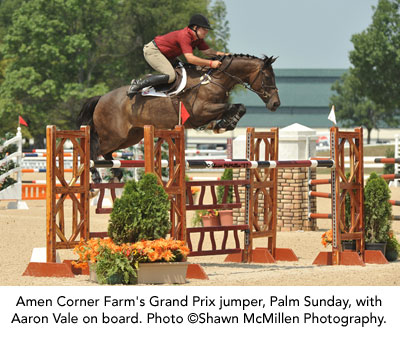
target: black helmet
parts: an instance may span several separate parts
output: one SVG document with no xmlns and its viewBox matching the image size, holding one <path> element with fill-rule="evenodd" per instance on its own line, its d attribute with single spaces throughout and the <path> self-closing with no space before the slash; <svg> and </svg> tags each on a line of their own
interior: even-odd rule
<svg viewBox="0 0 400 350">
<path fill-rule="evenodd" d="M 213 30 L 212 29 L 208 20 L 204 15 L 200 14 L 196 14 L 192 16 L 189 23 L 189 27 L 191 27 L 195 25 L 201 27 L 211 30 Z"/>
</svg>

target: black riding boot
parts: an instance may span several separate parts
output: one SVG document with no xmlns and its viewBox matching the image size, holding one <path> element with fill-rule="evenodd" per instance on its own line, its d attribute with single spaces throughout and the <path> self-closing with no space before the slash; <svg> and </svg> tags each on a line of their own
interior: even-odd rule
<svg viewBox="0 0 400 350">
<path fill-rule="evenodd" d="M 131 99 L 136 95 L 138 91 L 146 87 L 151 86 L 156 86 L 168 83 L 169 77 L 169 75 L 153 75 L 151 76 L 137 81 L 133 81 L 127 93 L 127 96 Z"/>
</svg>

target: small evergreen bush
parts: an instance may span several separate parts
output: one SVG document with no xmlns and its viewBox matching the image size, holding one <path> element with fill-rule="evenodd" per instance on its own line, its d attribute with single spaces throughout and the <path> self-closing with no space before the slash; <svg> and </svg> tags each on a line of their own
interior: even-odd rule
<svg viewBox="0 0 400 350">
<path fill-rule="evenodd" d="M 389 232 L 391 228 L 392 211 L 392 207 L 389 202 L 390 196 L 390 191 L 385 180 L 380 177 L 375 173 L 371 173 L 364 190 L 365 236 L 365 240 L 372 243 L 379 242 L 386 242 L 389 238 Z"/>
<path fill-rule="evenodd" d="M 383 173 L 386 174 L 394 174 L 394 170 L 395 168 L 394 164 L 384 164 L 384 168 Z M 393 148 L 388 148 L 385 153 L 385 157 L 388 158 L 393 158 L 395 157 L 394 150 Z"/>
<path fill-rule="evenodd" d="M 386 252 L 385 256 L 388 261 L 393 261 L 397 260 L 398 257 L 400 252 L 400 244 L 394 235 L 391 235 L 387 241 Z"/>
<path fill-rule="evenodd" d="M 170 229 L 170 202 L 167 194 L 162 186 L 158 184 L 157 177 L 153 174 L 145 174 L 142 179 L 137 182 L 133 180 L 126 183 L 121 198 L 115 200 L 108 227 L 108 234 L 116 244 L 133 243 L 142 240 L 155 240 L 161 238 L 165 238 Z"/>
<path fill-rule="evenodd" d="M 225 188 L 226 186 L 219 185 L 217 188 L 217 201 L 220 205 L 221 204 L 223 199 Z M 226 168 L 223 173 L 221 180 L 232 180 L 233 178 L 233 169 L 229 168 Z M 229 186 L 228 193 L 226 201 L 226 203 L 232 203 L 233 199 L 233 186 Z"/>
</svg>

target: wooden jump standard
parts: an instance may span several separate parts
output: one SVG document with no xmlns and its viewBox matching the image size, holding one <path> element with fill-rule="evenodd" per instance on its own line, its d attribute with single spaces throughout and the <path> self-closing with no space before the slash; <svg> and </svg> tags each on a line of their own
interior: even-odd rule
<svg viewBox="0 0 400 350">
<path fill-rule="evenodd" d="M 277 169 L 281 167 L 304 167 L 317 166 L 332 167 L 332 218 L 333 240 L 331 253 L 321 253 L 314 263 L 319 264 L 348 264 L 355 254 L 360 265 L 365 261 L 363 226 L 363 175 L 362 132 L 361 128 L 353 132 L 339 132 L 337 128 L 331 128 L 331 147 L 332 161 L 315 162 L 306 160 L 301 161 L 278 161 L 278 130 L 274 128 L 271 132 L 257 133 L 252 129 L 247 130 L 247 143 L 246 160 L 226 161 L 203 161 L 202 167 L 240 167 L 246 169 L 246 185 L 245 232 L 244 249 L 235 248 L 230 257 L 231 261 L 255 262 L 262 256 L 270 255 L 274 259 L 287 255 L 289 260 L 297 259 L 290 250 L 276 248 L 277 188 Z M 47 206 L 47 265 L 50 270 L 55 268 L 56 257 L 56 249 L 70 249 L 77 245 L 80 240 L 98 236 L 89 232 L 89 190 L 98 188 L 104 194 L 105 187 L 114 191 L 123 184 L 89 184 L 90 153 L 89 140 L 90 134 L 88 126 L 83 127 L 78 131 L 57 131 L 54 126 L 47 126 L 47 133 Z M 187 240 L 186 215 L 186 208 L 194 209 L 193 200 L 186 206 L 186 192 L 192 184 L 185 183 L 185 166 L 192 164 L 200 166 L 199 162 L 185 161 L 184 138 L 184 128 L 179 126 L 174 131 L 164 130 L 155 130 L 151 127 L 145 127 L 145 172 L 155 173 L 171 199 L 171 236 L 176 239 Z M 63 144 L 69 139 L 74 145 L 72 178 L 68 181 L 64 178 Z M 66 198 L 72 199 L 72 234 L 67 238 L 64 216 L 64 203 Z M 344 200 L 346 192 L 350 195 L 352 211 L 351 216 L 351 224 L 346 232 L 344 217 Z M 361 258 L 354 252 L 342 252 L 341 240 L 355 239 Z M 161 169 L 167 165 L 162 159 L 162 146 L 165 142 L 168 146 L 168 180 L 163 182 Z M 347 142 L 350 147 L 350 178 L 346 179 L 344 169 L 344 146 Z M 269 247 L 253 249 L 253 239 L 266 236 Z M 211 231 L 212 252 L 199 251 L 199 255 L 208 255 L 215 251 L 215 240 Z M 28 268 L 25 274 L 35 275 L 35 267 Z M 197 232 L 204 238 L 204 228 L 197 228 Z M 219 254 L 227 254 L 226 249 L 219 249 Z M 56 178 L 63 185 L 56 187 Z M 238 207 L 236 203 L 231 203 L 231 207 Z M 262 206 L 263 216 L 258 212 Z M 261 161 L 261 146 L 264 154 Z M 230 207 L 228 202 L 221 207 Z M 260 199 L 264 205 L 259 205 Z M 56 143 L 57 138 L 62 140 Z"/>
</svg>

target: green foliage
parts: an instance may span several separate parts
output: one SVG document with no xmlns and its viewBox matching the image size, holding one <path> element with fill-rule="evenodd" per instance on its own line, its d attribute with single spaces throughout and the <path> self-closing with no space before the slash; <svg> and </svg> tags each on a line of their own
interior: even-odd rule
<svg viewBox="0 0 400 350">
<path fill-rule="evenodd" d="M 396 261 L 400 253 L 400 244 L 394 235 L 392 235 L 387 241 L 385 258 L 386 257 L 388 261 Z"/>
<path fill-rule="evenodd" d="M 365 238 L 366 242 L 386 242 L 389 237 L 389 232 L 391 228 L 392 207 L 389 202 L 390 196 L 390 191 L 386 182 L 380 177 L 376 173 L 372 173 L 369 178 L 364 190 L 365 228 Z"/>
<path fill-rule="evenodd" d="M 192 219 L 192 226 L 194 227 L 198 227 L 203 226 L 203 224 L 202 217 L 206 215 L 207 214 L 207 210 L 205 209 L 200 209 L 195 211 L 195 214 Z"/>
<path fill-rule="evenodd" d="M 330 100 L 331 104 L 335 105 L 335 114 L 338 122 L 340 122 L 343 127 L 349 127 L 362 126 L 366 128 L 368 133 L 367 139 L 367 143 L 370 144 L 370 137 L 372 129 L 378 128 L 378 123 L 383 120 L 389 123 L 391 119 L 391 116 L 388 117 L 385 113 L 382 107 L 380 107 L 362 93 L 362 81 L 354 75 L 352 68 L 346 73 L 332 85 L 332 90 L 338 94 L 333 95 Z"/>
<path fill-rule="evenodd" d="M 394 174 L 395 167 L 394 164 L 386 164 L 385 162 L 384 166 L 384 170 L 383 173 L 386 174 Z M 394 158 L 394 152 L 393 148 L 388 148 L 385 153 L 385 157 L 388 158 Z"/>
<path fill-rule="evenodd" d="M 382 127 L 382 122 L 388 126 L 395 127 L 399 126 L 399 120 L 396 116 L 400 103 L 397 97 L 400 93 L 400 86 L 398 82 L 398 73 L 400 69 L 400 0 L 379 0 L 374 12 L 371 24 L 362 32 L 352 36 L 351 40 L 355 48 L 348 55 L 353 66 L 331 88 L 338 93 L 331 97 L 331 104 L 335 104 L 337 120 L 345 127 L 364 126 L 368 132 L 368 143 L 370 143 L 371 129 Z"/>
<path fill-rule="evenodd" d="M 218 203 L 222 203 L 223 198 L 226 186 L 219 185 L 218 187 L 217 185 L 217 201 Z M 233 178 L 233 169 L 227 168 L 226 168 L 223 173 L 221 180 L 232 180 Z M 227 196 L 226 203 L 232 203 L 233 199 L 233 186 L 228 186 L 228 192 Z"/>
<path fill-rule="evenodd" d="M 211 31 L 207 40 L 212 47 L 218 50 L 224 50 L 229 38 L 225 4 L 220 0 L 213 2 L 206 0 L 166 0 L 162 1 L 150 0 L 29 0 L 2 0 L 0 4 L 0 104 L 0 133 L 16 129 L 18 115 L 23 115 L 29 123 L 29 133 L 25 137 L 43 138 L 46 125 L 53 124 L 62 129 L 74 128 L 76 116 L 85 99 L 94 95 L 101 95 L 112 89 L 129 84 L 133 77 L 139 77 L 152 71 L 143 58 L 143 46 L 156 36 L 187 26 L 190 16 L 195 13 L 202 13 L 210 17 L 211 23 L 217 30 Z"/>
<path fill-rule="evenodd" d="M 142 179 L 137 182 L 133 180 L 126 183 L 121 198 L 115 200 L 109 223 L 108 233 L 115 243 L 119 244 L 144 240 L 153 240 L 165 237 L 169 231 L 171 225 L 169 220 L 170 214 L 170 202 L 167 194 L 161 185 L 157 184 L 157 177 L 153 174 L 145 174 Z"/>
<path fill-rule="evenodd" d="M 113 252 L 110 248 L 106 246 L 102 246 L 97 257 L 96 269 L 97 279 L 100 284 L 132 284 L 136 282 L 137 276 L 137 266 L 134 268 L 128 258 L 121 252 Z"/>
<path fill-rule="evenodd" d="M 362 94 L 378 105 L 383 106 L 388 115 L 400 107 L 400 102 L 398 98 L 400 94 L 400 86 L 398 83 L 398 74 L 400 67 L 400 0 L 379 0 L 372 18 L 372 22 L 367 29 L 358 34 L 353 35 L 351 40 L 355 48 L 350 53 L 349 58 L 354 67 L 353 73 L 362 82 L 361 89 Z"/>
</svg>

